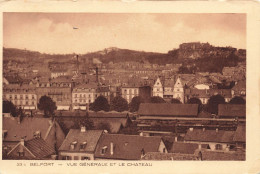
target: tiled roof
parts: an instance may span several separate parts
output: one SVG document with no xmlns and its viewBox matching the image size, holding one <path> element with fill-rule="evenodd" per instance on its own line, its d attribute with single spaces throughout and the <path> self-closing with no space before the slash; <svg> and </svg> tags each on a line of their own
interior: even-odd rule
<svg viewBox="0 0 260 174">
<path fill-rule="evenodd" d="M 219 131 L 213 130 L 204 130 L 204 131 L 201 129 L 194 129 L 192 130 L 188 130 L 184 138 L 185 141 L 190 141 L 207 142 L 213 142 L 224 143 L 228 143 L 233 142 L 234 132 L 235 131 L 231 131 L 217 130 Z"/>
<path fill-rule="evenodd" d="M 53 148 L 49 145 L 41 138 L 34 138 L 25 142 L 25 145 L 30 151 L 31 152 L 37 157 L 35 158 L 40 158 L 40 159 L 51 155 L 54 154 L 55 154 L 55 149 Z"/>
<path fill-rule="evenodd" d="M 150 152 L 146 153 L 143 159 L 144 160 L 178 160 L 176 161 L 181 160 L 198 160 L 198 156 L 194 154 L 189 154 L 173 153 L 167 153 L 153 152 Z"/>
<path fill-rule="evenodd" d="M 219 104 L 218 107 L 218 115 L 222 117 L 244 117 L 245 119 L 246 115 L 246 105 L 240 104 Z"/>
<path fill-rule="evenodd" d="M 113 159 L 132 160 L 139 160 L 141 157 L 142 149 L 143 149 L 145 153 L 150 152 L 158 152 L 159 146 L 161 141 L 161 137 L 157 137 L 155 136 L 151 137 L 147 137 L 136 135 L 113 134 L 112 134 L 104 134 L 100 139 L 97 147 L 95 153 L 95 158 Z M 103 147 L 107 147 L 107 151 L 103 154 L 101 153 Z M 113 143 L 113 154 L 110 153 L 111 149 L 111 143 Z"/>
<path fill-rule="evenodd" d="M 211 160 L 217 161 L 218 159 L 218 161 L 222 160 L 222 161 L 226 160 L 227 162 L 227 160 L 238 161 L 244 161 L 246 158 L 246 156 L 244 152 L 225 152 L 209 151 L 202 151 L 202 160 L 210 161 Z"/>
<path fill-rule="evenodd" d="M 245 125 L 238 125 L 237 130 L 236 128 L 235 134 L 233 140 L 235 142 L 246 142 L 246 129 Z"/>
<path fill-rule="evenodd" d="M 70 130 L 62 144 L 60 148 L 59 147 L 59 151 L 64 151 L 81 152 L 79 151 L 88 152 L 94 152 L 98 142 L 103 132 L 103 130 L 86 130 L 85 132 L 81 132 L 81 130 L 79 129 L 70 129 Z M 72 150 L 70 147 L 72 142 L 77 142 L 74 149 Z M 86 145 L 84 149 L 80 149 L 80 145 L 85 142 L 86 142 Z"/>
<path fill-rule="evenodd" d="M 197 116 L 198 112 L 198 104 L 177 104 L 159 103 L 141 103 L 139 108 L 138 113 L 139 115 L 158 116 Z"/>
<path fill-rule="evenodd" d="M 174 141 L 173 146 L 170 152 L 173 153 L 191 154 L 194 154 L 196 149 L 198 149 L 198 144 L 192 143 L 185 143 L 179 142 L 175 142 Z"/>
<path fill-rule="evenodd" d="M 23 119 L 20 124 L 18 124 L 17 119 L 12 117 L 6 118 L 8 117 L 4 117 L 3 120 L 3 130 L 7 130 L 7 134 L 5 138 L 4 137 L 4 141 L 20 141 L 21 138 L 25 136 L 26 136 L 26 140 L 32 139 L 33 137 L 34 132 L 39 131 L 41 132 L 42 137 L 45 137 L 48 132 L 49 127 L 50 129 L 51 124 L 51 120 L 48 118 L 29 118 L 27 117 L 23 118 Z"/>
</svg>

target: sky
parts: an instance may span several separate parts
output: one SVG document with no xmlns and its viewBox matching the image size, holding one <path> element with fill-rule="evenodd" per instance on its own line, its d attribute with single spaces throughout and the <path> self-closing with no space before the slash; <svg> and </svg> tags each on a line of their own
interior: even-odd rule
<svg viewBox="0 0 260 174">
<path fill-rule="evenodd" d="M 167 53 L 168 51 L 179 47 L 180 43 L 193 42 L 207 42 L 215 46 L 229 46 L 246 49 L 246 14 L 230 14 L 222 13 L 202 14 L 152 13 L 58 13 L 17 13 L 5 12 L 3 18 L 3 45 L 7 48 L 14 48 L 25 49 L 34 51 L 38 51 L 42 53 L 61 54 L 74 53 L 82 54 L 102 50 L 106 48 L 113 47 L 143 51 Z"/>
</svg>

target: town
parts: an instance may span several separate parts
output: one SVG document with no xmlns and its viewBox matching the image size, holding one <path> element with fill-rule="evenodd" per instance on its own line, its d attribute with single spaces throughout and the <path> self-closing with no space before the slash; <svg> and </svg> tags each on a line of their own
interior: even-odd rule
<svg viewBox="0 0 260 174">
<path fill-rule="evenodd" d="M 166 54 L 129 50 L 112 47 L 101 51 L 84 54 L 75 54 L 57 55 L 10 48 L 4 48 L 3 55 L 3 159 L 10 160 L 125 160 L 245 160 L 246 151 L 246 50 L 229 47 L 216 47 L 208 43 L 192 42 L 180 44 L 179 48 L 171 50 Z"/>
</svg>

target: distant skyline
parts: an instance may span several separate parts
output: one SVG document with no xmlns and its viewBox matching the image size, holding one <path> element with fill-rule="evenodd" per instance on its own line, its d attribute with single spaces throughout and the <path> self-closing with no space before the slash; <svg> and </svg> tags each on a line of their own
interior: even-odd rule
<svg viewBox="0 0 260 174">
<path fill-rule="evenodd" d="M 99 13 L 17 13 L 5 12 L 3 15 L 3 46 L 7 48 L 15 48 L 24 49 L 46 53 L 59 54 L 76 53 L 80 54 L 102 50 L 109 47 L 114 47 L 144 51 L 166 53 L 174 48 L 178 48 L 179 44 L 187 42 L 208 42 L 215 46 L 233 46 L 231 47 L 246 49 L 246 14 L 238 14 L 214 13 L 208 14 L 192 13 L 188 14 L 164 13 Z"/>
</svg>

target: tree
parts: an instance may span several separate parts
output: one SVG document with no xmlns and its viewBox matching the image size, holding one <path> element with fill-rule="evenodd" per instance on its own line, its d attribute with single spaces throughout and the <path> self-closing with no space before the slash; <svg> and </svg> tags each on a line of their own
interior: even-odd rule
<svg viewBox="0 0 260 174">
<path fill-rule="evenodd" d="M 242 97 L 236 96 L 230 100 L 229 104 L 246 104 L 246 102 Z"/>
<path fill-rule="evenodd" d="M 158 96 L 154 96 L 150 98 L 150 103 L 166 103 L 164 99 Z"/>
<path fill-rule="evenodd" d="M 115 97 L 111 102 L 111 106 L 110 109 L 111 111 L 114 110 L 118 112 L 127 111 L 128 109 L 128 103 L 125 99 L 120 96 Z"/>
<path fill-rule="evenodd" d="M 201 105 L 202 104 L 201 100 L 195 97 L 191 98 L 190 98 L 187 103 L 190 104 L 197 104 Z"/>
<path fill-rule="evenodd" d="M 17 117 L 18 115 L 17 109 L 15 105 L 10 101 L 3 101 L 3 113 L 10 113 L 13 117 Z"/>
<path fill-rule="evenodd" d="M 103 96 L 99 96 L 94 102 L 94 103 L 90 105 L 90 110 L 96 111 L 94 112 L 100 111 L 102 110 L 107 112 L 108 110 L 109 112 L 110 105 L 109 107 L 108 100 Z"/>
<path fill-rule="evenodd" d="M 190 104 L 198 104 L 199 108 L 198 106 L 199 109 L 199 113 L 203 108 L 203 106 L 201 100 L 195 97 L 191 98 L 190 98 L 187 103 Z"/>
<path fill-rule="evenodd" d="M 143 103 L 143 101 L 141 97 L 140 96 L 136 96 L 132 98 L 132 100 L 129 105 L 130 112 L 135 112 L 139 110 L 140 103 Z"/>
<path fill-rule="evenodd" d="M 224 97 L 218 94 L 218 95 L 211 96 L 209 100 L 208 99 L 207 107 L 209 112 L 213 114 L 218 114 L 218 105 L 221 104 L 225 104 L 225 100 Z"/>
<path fill-rule="evenodd" d="M 181 101 L 179 99 L 173 98 L 171 99 L 171 103 L 176 104 L 181 104 Z"/>
<path fill-rule="evenodd" d="M 39 109 L 44 111 L 44 117 L 47 117 L 54 116 L 54 112 L 57 108 L 56 103 L 49 97 L 45 95 L 41 97 L 37 106 L 38 106 Z"/>
</svg>

